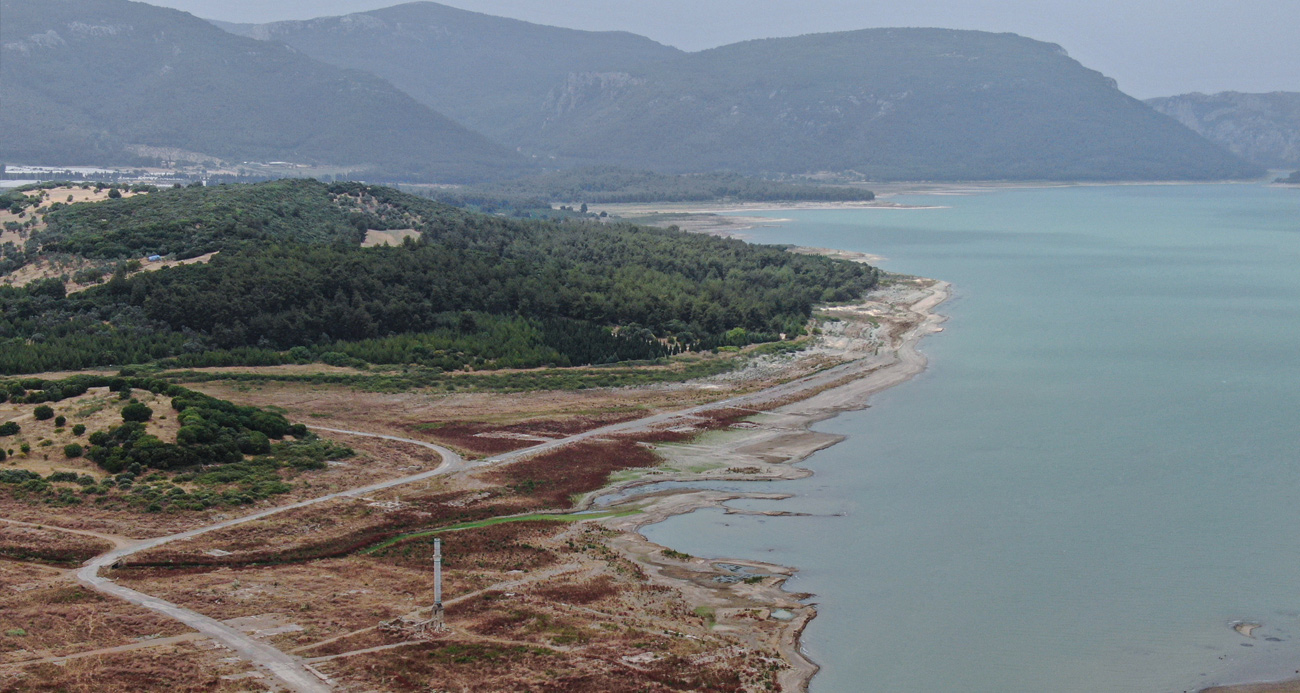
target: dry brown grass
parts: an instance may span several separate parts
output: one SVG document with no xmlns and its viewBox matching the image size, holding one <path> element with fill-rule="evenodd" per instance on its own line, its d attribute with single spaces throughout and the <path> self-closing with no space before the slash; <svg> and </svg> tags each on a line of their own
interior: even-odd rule
<svg viewBox="0 0 1300 693">
<path fill-rule="evenodd" d="M 140 538 L 170 534 L 210 524 L 214 522 L 251 513 L 264 508 L 317 497 L 433 468 L 442 462 L 437 454 L 423 447 L 398 442 L 369 438 L 330 436 L 337 438 L 355 449 L 358 455 L 322 470 L 300 471 L 285 470 L 285 478 L 292 486 L 291 491 L 251 505 L 231 507 L 214 507 L 204 511 L 177 510 L 160 513 L 149 513 L 110 499 L 101 505 L 88 500 L 77 506 L 61 507 L 46 505 L 36 499 L 22 497 L 4 486 L 0 486 L 0 516 L 27 522 Z M 67 461 L 42 467 L 44 460 L 18 457 L 14 466 L 34 469 L 41 472 L 64 469 L 103 476 L 88 460 L 76 460 L 77 466 L 69 465 Z M 428 493 L 436 482 L 402 487 L 405 492 Z M 56 451 L 61 456 L 61 447 L 49 447 L 52 460 Z M 180 485 L 192 489 L 194 483 Z M 75 484 L 59 484 L 76 488 Z"/>
<path fill-rule="evenodd" d="M 442 444 L 477 455 L 491 455 L 526 448 L 548 440 L 566 437 L 597 428 L 638 418 L 645 414 L 640 411 L 630 412 L 612 412 L 556 418 L 532 418 L 516 423 L 477 422 L 457 421 L 446 423 L 435 422 L 415 424 L 411 428 Z"/>
<path fill-rule="evenodd" d="M 438 689 L 495 691 L 499 690 L 602 691 L 741 690 L 760 679 L 762 653 L 733 647 L 737 643 L 710 631 L 674 590 L 648 585 L 638 568 L 604 546 L 605 531 L 585 525 L 524 522 L 443 534 L 448 576 L 458 586 L 448 591 L 447 619 L 455 632 L 432 643 L 334 660 L 320 665 L 335 677 L 364 688 L 391 691 Z M 406 554 L 401 545 L 375 557 L 381 561 L 427 565 L 428 545 Z M 479 579 L 490 575 L 498 587 L 460 597 L 459 585 Z M 376 644 L 374 637 L 348 639 L 358 649 Z M 552 557 L 531 566 L 511 568 L 546 553 Z M 621 658 L 639 655 L 645 658 L 631 665 Z M 343 650 L 341 642 L 328 646 L 330 654 Z"/>
<path fill-rule="evenodd" d="M 25 210 L 22 217 L 6 209 L 0 212 L 0 244 L 11 242 L 21 247 L 33 232 L 38 232 L 47 228 L 42 218 L 50 204 L 57 202 L 68 204 L 68 197 L 72 198 L 71 203 L 96 202 L 108 199 L 108 187 L 96 193 L 93 187 L 87 190 L 74 186 L 64 186 L 47 190 L 27 192 L 28 196 L 39 193 L 44 198 L 38 207 Z M 94 261 L 67 256 L 40 258 L 15 271 L 0 277 L 0 284 L 20 287 L 42 279 L 71 275 L 79 270 L 103 265 L 103 261 Z M 38 221 L 33 227 L 19 231 L 2 230 L 5 224 L 11 222 L 24 223 L 33 219 Z M 71 293 L 88 287 L 69 282 L 68 289 Z M 122 198 L 130 197 L 140 193 L 122 190 Z"/>
<path fill-rule="evenodd" d="M 101 595 L 74 583 L 70 579 L 20 584 L 19 589 L 0 590 L 0 664 L 129 644 L 140 638 L 177 635 L 189 630 L 173 620 L 140 607 Z"/>
<path fill-rule="evenodd" d="M 514 570 L 527 571 L 552 566 L 557 560 L 557 553 L 540 546 L 547 540 L 567 529 L 565 523 L 543 520 L 499 524 L 492 526 L 438 534 L 444 545 L 444 566 L 450 574 L 454 571 L 471 573 L 488 572 L 503 573 Z M 428 570 L 433 562 L 433 535 L 404 541 L 375 552 L 373 560 L 418 570 Z"/>
<path fill-rule="evenodd" d="M 13 451 L 12 456 L 4 464 L 11 467 L 26 469 L 45 475 L 55 471 L 67 471 L 102 478 L 107 475 L 87 458 L 68 459 L 63 453 L 64 445 L 75 442 L 87 448 L 89 435 L 98 430 L 106 430 L 124 423 L 119 412 L 127 403 L 105 387 L 92 389 L 80 396 L 48 404 L 57 415 L 66 416 L 66 425 L 61 429 L 55 425 L 55 418 L 43 421 L 36 420 L 33 413 L 38 405 L 30 404 L 0 403 L 0 421 L 16 421 L 22 428 L 19 434 L 0 439 L 0 446 Z M 165 441 L 174 442 L 179 426 L 169 398 L 143 390 L 134 390 L 131 395 L 154 410 L 153 419 L 146 424 L 146 431 Z M 86 433 L 76 437 L 71 431 L 76 424 L 86 425 Z M 31 445 L 31 452 L 25 456 L 19 450 L 23 442 Z"/>
<path fill-rule="evenodd" d="M 59 577 L 65 574 L 65 570 L 43 565 L 16 561 L 0 558 L 0 589 L 15 589 L 19 586 Z"/>
<path fill-rule="evenodd" d="M 661 410 L 678 408 L 723 397 L 715 390 L 678 391 L 654 388 L 609 390 L 603 389 L 500 393 L 444 394 L 425 392 L 382 393 L 359 391 L 344 386 L 302 383 L 243 383 L 226 381 L 188 384 L 191 388 L 228 401 L 264 407 L 282 407 L 292 420 L 311 424 L 424 439 L 431 439 L 436 425 L 460 423 L 496 426 L 510 426 L 537 420 L 563 421 L 575 417 L 647 416 Z"/>
<path fill-rule="evenodd" d="M 233 693 L 241 691 L 267 691 L 269 682 L 260 676 L 230 679 L 222 677 L 239 677 L 250 670 L 244 663 L 223 661 L 230 652 L 223 650 L 214 650 L 201 644 L 183 643 L 126 653 L 111 653 L 69 660 L 59 664 L 50 663 L 31 665 L 21 669 L 0 670 L 0 693 L 16 693 L 20 691 L 57 691 L 69 693 L 139 693 L 147 691 L 174 693 Z"/>
<path fill-rule="evenodd" d="M 286 650 L 378 625 L 379 621 L 394 618 L 432 601 L 432 583 L 425 571 L 415 571 L 354 557 L 301 564 L 232 568 L 179 570 L 165 569 L 141 569 L 114 572 L 115 581 L 221 620 L 277 613 L 279 622 L 302 627 L 270 638 L 270 642 Z"/>
<path fill-rule="evenodd" d="M 445 560 L 447 617 L 456 634 L 433 643 L 334 659 L 316 664 L 347 687 L 389 691 L 440 689 L 465 690 L 752 690 L 768 669 L 762 658 L 772 653 L 737 646 L 739 642 L 710 629 L 675 590 L 649 584 L 640 567 L 611 550 L 605 543 L 614 533 L 592 525 L 531 520 L 442 533 Z M 220 619 L 274 614 L 273 621 L 302 628 L 269 637 L 271 643 L 283 649 L 309 648 L 298 653 L 305 657 L 337 655 L 404 641 L 404 636 L 374 630 L 380 621 L 414 613 L 432 603 L 431 536 L 396 543 L 377 552 L 302 563 L 233 568 L 131 569 L 113 573 L 118 582 Z M 329 536 L 352 523 L 356 512 L 332 509 L 344 518 L 328 528 L 310 513 L 287 516 L 279 531 L 292 537 L 307 531 Z M 268 524 L 237 538 L 241 547 L 254 548 L 261 539 L 285 546 Z M 644 658 L 630 665 L 621 658 L 639 655 Z"/>
<path fill-rule="evenodd" d="M 110 550 L 113 546 L 110 542 L 91 537 L 48 529 L 13 525 L 8 523 L 0 523 L 0 556 L 16 560 L 76 565 L 92 557 Z"/>
</svg>

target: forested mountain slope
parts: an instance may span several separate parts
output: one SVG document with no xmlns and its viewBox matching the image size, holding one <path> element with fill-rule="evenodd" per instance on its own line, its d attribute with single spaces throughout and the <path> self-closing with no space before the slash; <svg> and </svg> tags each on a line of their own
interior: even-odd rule
<svg viewBox="0 0 1300 693">
<path fill-rule="evenodd" d="M 478 131 L 509 143 L 527 139 L 540 124 L 548 97 L 573 74 L 621 72 L 645 63 L 680 56 L 681 51 L 630 33 L 577 31 L 470 12 L 430 2 L 418 2 L 344 16 L 256 25 L 217 24 L 222 27 L 247 36 L 286 43 L 311 56 L 336 65 L 364 70 L 385 78 L 420 101 Z"/>
<path fill-rule="evenodd" d="M 1255 175 L 1257 169 L 1116 89 L 1113 81 L 1071 60 L 1060 47 L 1012 35 L 936 29 L 876 29 L 864 31 L 751 41 L 697 53 L 628 72 L 620 78 L 602 77 L 575 85 L 560 97 L 540 137 L 539 150 L 574 160 L 628 164 L 665 171 L 718 170 L 805 172 L 854 170 L 874 179 L 1213 179 Z"/>
<path fill-rule="evenodd" d="M 1300 166 L 1300 92 L 1277 92 L 1257 94 L 1233 92 L 1223 92 L 1211 95 L 1196 93 L 1146 100 L 1154 109 L 1172 117 L 1198 133 L 1248 160 L 1263 166 L 1282 168 Z"/>
<path fill-rule="evenodd" d="M 0 114 L 0 160 L 26 163 L 107 165 L 140 162 L 140 147 L 175 148 L 225 161 L 285 161 L 367 169 L 370 177 L 446 181 L 480 180 L 515 174 L 528 168 L 526 160 L 443 117 L 376 76 L 321 63 L 285 46 L 235 36 L 187 13 L 124 0 L 0 0 L 0 85 L 5 99 Z"/>
<path fill-rule="evenodd" d="M 285 42 L 320 59 L 380 74 L 417 97 L 529 154 L 568 165 L 607 164 L 672 173 L 727 170 L 748 173 L 858 172 L 873 179 L 1007 179 L 1016 180 L 1217 179 L 1258 175 L 1259 170 L 1120 92 L 1113 81 L 1069 58 L 1060 47 L 1012 35 L 937 29 L 881 29 L 751 41 L 687 55 L 631 35 L 575 32 L 463 12 L 430 3 L 418 3 L 350 16 L 232 28 L 249 35 Z"/>
<path fill-rule="evenodd" d="M 48 227 L 28 240 L 31 258 L 56 251 L 103 259 L 133 257 L 141 233 L 152 247 L 167 245 L 180 255 L 220 249 L 211 262 L 131 274 L 123 264 L 106 283 L 69 296 L 59 278 L 0 289 L 0 374 L 168 360 L 183 365 L 271 364 L 335 351 L 376 363 L 417 363 L 449 369 L 581 364 L 660 357 L 677 351 L 779 339 L 779 333 L 800 334 L 815 302 L 852 299 L 876 284 L 877 271 L 862 264 L 789 253 L 782 249 L 678 231 L 591 222 L 543 223 L 475 214 L 389 189 L 359 184 L 294 180 L 255 185 L 163 190 L 131 198 L 45 209 Z M 409 225 L 421 235 L 399 247 L 360 248 L 360 235 L 375 226 Z"/>
</svg>

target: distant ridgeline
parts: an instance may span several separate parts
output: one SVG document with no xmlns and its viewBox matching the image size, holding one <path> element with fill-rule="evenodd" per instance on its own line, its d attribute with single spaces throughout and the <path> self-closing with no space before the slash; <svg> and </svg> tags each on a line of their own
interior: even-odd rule
<svg viewBox="0 0 1300 693">
<path fill-rule="evenodd" d="M 870 180 L 1029 180 L 1217 179 L 1255 176 L 1263 172 L 1119 90 L 1113 81 L 1070 58 L 1061 47 L 1010 34 L 940 29 L 887 28 L 748 41 L 690 54 L 627 33 L 573 31 L 459 10 L 429 2 L 417 2 L 340 17 L 225 27 L 243 35 L 287 44 L 321 61 L 378 74 L 424 104 L 527 154 L 572 165 L 612 165 L 670 173 L 725 171 L 765 173 L 855 172 Z"/>
<path fill-rule="evenodd" d="M 262 184 L 167 189 L 133 197 L 31 210 L 44 216 L 46 229 L 33 231 L 15 265 L 58 257 L 73 266 L 104 267 L 109 279 L 68 296 L 64 276 L 0 290 L 0 374 L 154 362 L 167 366 L 260 365 L 321 360 L 329 362 L 414 363 L 445 369 L 572 365 L 658 358 L 680 351 L 773 340 L 801 333 L 815 303 L 853 299 L 876 284 L 877 270 L 862 264 L 789 253 L 777 247 L 619 223 L 527 221 L 477 214 L 390 189 L 353 183 L 326 184 L 310 180 L 285 180 Z M 216 251 L 209 262 L 132 273 L 129 260 L 156 253 L 180 260 Z M 372 229 L 408 229 L 419 233 L 399 246 L 361 248 L 361 239 Z"/>
<path fill-rule="evenodd" d="M 1289 184 L 1300 184 L 1300 170 L 1297 170 L 1288 177 L 1278 179 L 1277 182 Z"/>
<path fill-rule="evenodd" d="M 1145 101 L 1156 110 L 1173 118 L 1210 140 L 1254 163 L 1264 166 L 1284 169 L 1300 166 L 1300 92 L 1245 93 L 1223 92 L 1209 95 L 1198 93 L 1151 99 Z"/>
<path fill-rule="evenodd" d="M 553 203 L 586 204 L 695 202 L 760 202 L 773 201 L 858 202 L 875 200 L 875 194 L 865 188 L 765 180 L 732 173 L 714 173 L 671 175 L 607 166 L 578 168 L 510 180 L 451 189 L 439 187 L 418 192 L 436 200 L 459 206 L 471 206 L 486 210 L 547 206 Z"/>
</svg>

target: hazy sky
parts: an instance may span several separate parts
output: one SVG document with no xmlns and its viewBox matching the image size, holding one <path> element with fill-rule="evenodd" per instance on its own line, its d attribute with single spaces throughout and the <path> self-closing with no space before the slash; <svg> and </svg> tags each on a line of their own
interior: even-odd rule
<svg viewBox="0 0 1300 693">
<path fill-rule="evenodd" d="M 545 24 L 592 30 L 627 30 L 688 50 L 698 50 L 746 39 L 887 26 L 930 26 L 1012 32 L 1063 45 L 1075 59 L 1118 80 L 1123 91 L 1142 98 L 1188 92 L 1300 90 L 1300 0 L 884 0 L 448 0 L 442 4 Z M 400 0 L 149 0 L 209 18 L 247 23 L 343 14 L 399 4 Z"/>
</svg>

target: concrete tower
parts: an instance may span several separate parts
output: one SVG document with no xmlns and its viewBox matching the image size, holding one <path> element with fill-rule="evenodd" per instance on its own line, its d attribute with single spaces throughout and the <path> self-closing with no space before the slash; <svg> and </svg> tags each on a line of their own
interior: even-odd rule
<svg viewBox="0 0 1300 693">
<path fill-rule="evenodd" d="M 444 610 L 442 598 L 442 564 L 441 543 L 440 539 L 435 538 L 434 543 L 434 598 L 433 627 L 437 630 L 441 630 L 445 628 L 444 617 Z"/>
</svg>

